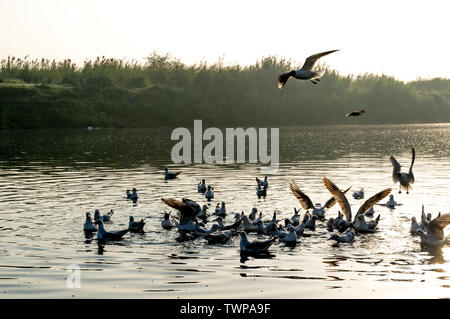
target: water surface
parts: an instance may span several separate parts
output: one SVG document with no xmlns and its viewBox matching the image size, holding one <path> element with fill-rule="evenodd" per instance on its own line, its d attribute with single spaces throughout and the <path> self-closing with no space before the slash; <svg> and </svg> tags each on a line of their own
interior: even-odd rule
<svg viewBox="0 0 450 319">
<path fill-rule="evenodd" d="M 280 129 L 280 170 L 269 177 L 270 186 L 266 200 L 256 198 L 255 176 L 261 177 L 260 166 L 251 164 L 217 165 L 171 165 L 170 150 L 174 143 L 170 138 L 171 129 L 58 130 L 0 131 L 0 296 L 10 298 L 317 298 L 438 298 L 450 296 L 450 248 L 446 247 L 433 251 L 421 249 L 418 238 L 409 235 L 411 216 L 419 217 L 422 203 L 433 214 L 449 212 L 450 174 L 450 124 L 436 125 L 293 127 Z M 163 230 L 160 225 L 165 207 L 160 197 L 190 198 L 202 204 L 206 201 L 196 190 L 196 184 L 202 178 L 215 187 L 215 198 L 211 203 L 211 211 L 218 202 L 226 202 L 228 212 L 250 211 L 255 205 L 269 220 L 276 209 L 280 217 L 292 217 L 294 207 L 301 207 L 287 187 L 293 177 L 302 190 L 315 202 L 323 203 L 331 196 L 322 184 L 323 175 L 329 177 L 341 188 L 352 186 L 352 192 L 364 186 L 366 198 L 387 187 L 393 187 L 395 199 L 403 205 L 393 211 L 381 206 L 375 206 L 376 213 L 381 215 L 378 233 L 358 236 L 354 243 L 335 247 L 327 240 L 329 233 L 321 222 L 310 238 L 302 238 L 294 249 L 275 243 L 268 257 L 242 259 L 239 253 L 239 236 L 226 245 L 209 245 L 202 239 L 186 242 L 177 242 L 177 232 Z M 138 219 L 146 217 L 145 234 L 127 234 L 121 242 L 99 246 L 95 238 L 86 238 L 82 230 L 86 211 L 96 209 L 104 213 L 111 209 L 115 211 L 112 222 L 104 226 L 111 230 L 127 228 L 129 214 Z M 411 160 L 409 145 L 415 145 L 417 155 L 414 170 L 416 182 L 410 195 L 397 194 L 398 186 L 392 183 L 389 155 L 393 154 L 406 170 Z M 72 264 L 81 266 L 81 289 L 68 289 L 66 285 L 67 267 Z M 183 171 L 178 180 L 164 182 L 162 171 L 167 165 L 169 169 Z M 136 186 L 140 197 L 136 206 L 124 199 L 125 190 Z M 354 213 L 363 201 L 348 197 Z M 334 218 L 338 210 L 336 205 L 326 214 Z M 230 223 L 233 217 L 228 216 L 225 222 Z"/>
</svg>

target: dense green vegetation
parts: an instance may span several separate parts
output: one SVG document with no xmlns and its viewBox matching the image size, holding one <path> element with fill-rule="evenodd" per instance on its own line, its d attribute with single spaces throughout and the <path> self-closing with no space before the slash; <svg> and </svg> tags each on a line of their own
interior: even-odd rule
<svg viewBox="0 0 450 319">
<path fill-rule="evenodd" d="M 342 76 L 335 71 L 329 69 L 318 85 L 305 81 L 290 80 L 284 89 L 279 90 L 276 83 L 279 73 L 298 67 L 293 62 L 273 57 L 264 58 L 250 66 L 224 66 L 220 63 L 209 65 L 205 63 L 189 66 L 167 55 L 163 56 L 153 53 L 144 64 L 113 59 L 98 58 L 94 61 L 86 61 L 82 67 L 78 67 L 68 59 L 61 62 L 42 60 L 18 59 L 10 56 L 0 62 L 0 128 L 69 128 L 93 126 L 106 127 L 126 127 L 193 126 L 193 119 L 202 119 L 205 126 L 266 126 L 273 127 L 282 125 L 372 123 L 405 123 L 450 122 L 450 79 L 421 80 L 405 83 L 391 77 L 368 74 L 356 77 Z M 367 113 L 357 118 L 346 118 L 345 113 L 364 108 Z"/>
</svg>

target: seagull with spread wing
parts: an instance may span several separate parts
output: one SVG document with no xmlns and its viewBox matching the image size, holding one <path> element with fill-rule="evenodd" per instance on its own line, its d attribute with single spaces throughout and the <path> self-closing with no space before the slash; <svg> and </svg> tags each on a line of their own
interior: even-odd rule
<svg viewBox="0 0 450 319">
<path fill-rule="evenodd" d="M 441 246 L 449 242 L 444 237 L 444 228 L 450 224 L 450 213 L 446 213 L 439 216 L 430 221 L 426 226 L 426 231 L 422 229 L 418 229 L 417 232 L 421 238 L 421 244 L 436 246 Z"/>
<path fill-rule="evenodd" d="M 409 194 L 409 189 L 411 189 L 412 185 L 415 181 L 412 169 L 415 159 L 415 150 L 412 146 L 411 148 L 412 154 L 412 159 L 410 167 L 408 173 L 402 173 L 401 170 L 401 166 L 399 162 L 392 156 L 390 158 L 393 168 L 392 176 L 394 183 L 400 182 L 400 186 L 399 193 L 401 193 L 401 188 L 406 189 L 406 193 Z"/>
<path fill-rule="evenodd" d="M 325 177 L 324 176 L 323 181 L 325 186 L 335 199 L 338 203 L 345 217 L 346 222 L 354 227 L 356 231 L 363 232 L 373 232 L 378 222 L 374 223 L 366 223 L 364 217 L 364 213 L 385 197 L 389 195 L 392 190 L 390 187 L 376 194 L 370 198 L 361 206 L 356 214 L 353 223 L 352 220 L 352 214 L 350 205 L 345 195 L 332 181 Z"/>
<path fill-rule="evenodd" d="M 293 70 L 289 72 L 282 73 L 278 78 L 278 86 L 281 90 L 292 76 L 297 79 L 304 80 L 312 80 L 310 81 L 316 85 L 325 72 L 325 70 L 313 70 L 316 63 L 320 58 L 331 53 L 335 52 L 340 50 L 332 50 L 315 54 L 308 57 L 305 62 L 301 68 L 297 70 Z"/>
<path fill-rule="evenodd" d="M 175 209 L 180 212 L 180 216 L 179 221 L 174 220 L 177 227 L 180 231 L 194 231 L 195 228 L 196 216 L 202 212 L 200 205 L 192 200 L 183 198 L 182 201 L 171 199 L 161 198 L 162 201 L 167 205 Z"/>
<path fill-rule="evenodd" d="M 300 189 L 297 185 L 293 179 L 289 185 L 289 186 L 293 194 L 298 200 L 303 208 L 303 209 L 307 210 L 311 209 L 313 215 L 317 216 L 319 219 L 323 220 L 325 215 L 325 209 L 329 209 L 333 207 L 336 203 L 335 197 L 330 198 L 323 206 L 319 203 L 313 204 L 310 198 L 304 193 Z M 344 194 L 352 187 L 350 187 L 342 193 Z"/>
</svg>

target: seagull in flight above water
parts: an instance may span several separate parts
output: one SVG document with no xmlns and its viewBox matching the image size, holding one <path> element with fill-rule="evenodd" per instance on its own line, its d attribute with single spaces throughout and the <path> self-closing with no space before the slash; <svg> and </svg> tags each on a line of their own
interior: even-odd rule
<svg viewBox="0 0 450 319">
<path fill-rule="evenodd" d="M 400 187 L 399 192 L 400 194 L 402 188 L 406 189 L 406 193 L 409 194 L 409 189 L 411 189 L 412 185 L 415 181 L 412 169 L 415 159 L 415 151 L 414 147 L 411 146 L 412 155 L 412 159 L 410 167 L 408 173 L 402 173 L 401 170 L 401 166 L 399 162 L 391 155 L 390 160 L 391 162 L 393 167 L 392 178 L 394 182 L 395 183 L 399 182 L 400 183 Z"/>
<path fill-rule="evenodd" d="M 290 78 L 293 77 L 297 79 L 304 80 L 312 80 L 310 81 L 316 85 L 325 72 L 325 70 L 313 70 L 314 66 L 319 59 L 324 56 L 334 52 L 339 51 L 340 50 L 332 50 L 315 54 L 308 57 L 305 62 L 301 68 L 297 70 L 293 70 L 289 72 L 282 73 L 278 78 L 278 85 L 279 89 L 282 89 Z"/>
<path fill-rule="evenodd" d="M 365 114 L 365 110 L 361 110 L 357 111 L 354 111 L 345 115 L 347 117 L 355 116 L 359 116 L 363 114 L 364 112 Z"/>
</svg>

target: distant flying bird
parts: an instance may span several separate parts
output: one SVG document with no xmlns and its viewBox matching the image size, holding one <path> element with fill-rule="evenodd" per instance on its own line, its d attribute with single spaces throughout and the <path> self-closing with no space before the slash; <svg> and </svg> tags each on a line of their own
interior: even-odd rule
<svg viewBox="0 0 450 319">
<path fill-rule="evenodd" d="M 312 83 L 317 84 L 316 81 L 320 81 L 320 77 L 321 78 L 325 72 L 325 70 L 313 70 L 314 66 L 319 59 L 324 56 L 334 52 L 339 51 L 340 50 L 333 50 L 315 54 L 308 57 L 303 65 L 300 69 L 291 71 L 290 72 L 286 72 L 282 74 L 278 77 L 278 86 L 281 90 L 287 82 L 291 77 L 302 80 L 311 80 Z"/>
<path fill-rule="evenodd" d="M 415 181 L 412 169 L 415 159 L 415 150 L 412 146 L 411 148 L 412 154 L 412 159 L 410 167 L 408 173 L 401 173 L 401 166 L 396 159 L 392 156 L 390 158 L 393 168 L 392 176 L 394 183 L 400 182 L 400 187 L 399 192 L 400 194 L 402 188 L 406 189 L 407 194 L 409 194 L 409 189 L 411 189 L 412 185 Z"/>
<path fill-rule="evenodd" d="M 363 114 L 364 112 L 365 114 L 365 110 L 361 110 L 357 111 L 354 111 L 345 115 L 347 117 L 355 116 L 359 116 Z"/>
</svg>

